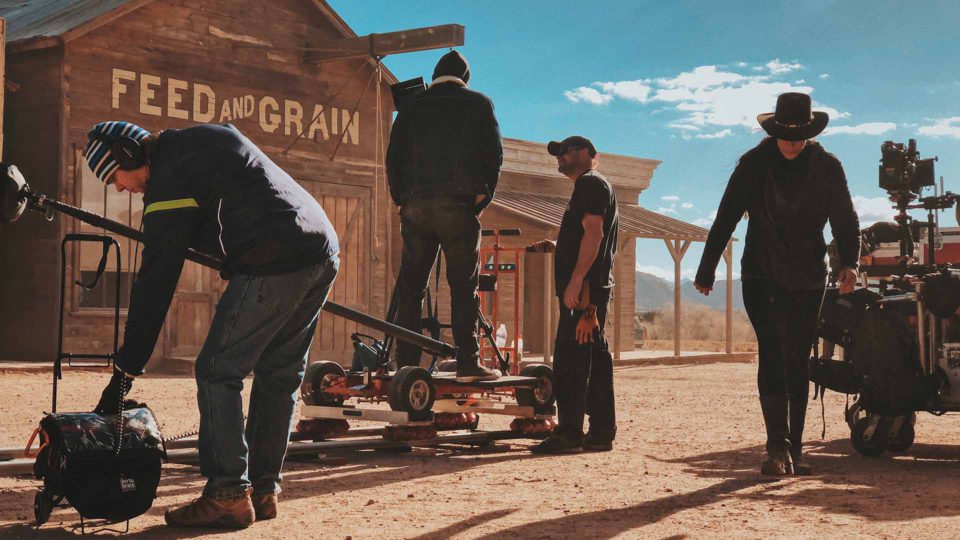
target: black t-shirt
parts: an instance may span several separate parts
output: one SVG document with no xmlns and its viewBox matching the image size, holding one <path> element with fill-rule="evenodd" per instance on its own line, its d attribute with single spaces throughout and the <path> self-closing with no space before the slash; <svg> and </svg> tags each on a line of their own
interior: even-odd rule
<svg viewBox="0 0 960 540">
<path fill-rule="evenodd" d="M 587 274 L 586 279 L 592 289 L 606 289 L 614 286 L 613 269 L 615 255 L 617 247 L 618 213 L 616 195 L 608 180 L 595 170 L 588 170 L 576 180 L 573 193 L 563 216 L 558 237 L 555 258 L 555 275 L 556 293 L 558 297 L 562 296 L 570 280 L 578 259 L 580 244 L 584 234 L 582 223 L 585 214 L 603 216 L 603 236 L 596 259 Z"/>
</svg>

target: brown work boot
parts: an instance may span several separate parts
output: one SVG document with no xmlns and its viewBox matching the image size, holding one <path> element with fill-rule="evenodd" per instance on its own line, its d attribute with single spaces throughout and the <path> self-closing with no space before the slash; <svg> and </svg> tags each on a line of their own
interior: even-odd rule
<svg viewBox="0 0 960 540">
<path fill-rule="evenodd" d="M 254 495 L 251 499 L 255 514 L 256 520 L 261 521 L 275 518 L 277 515 L 277 511 L 278 495 L 274 493 L 268 493 L 270 494 Z"/>
<path fill-rule="evenodd" d="M 255 522 L 255 514 L 249 490 L 241 496 L 228 499 L 215 499 L 206 496 L 202 496 L 188 504 L 172 510 L 165 511 L 165 520 L 168 525 L 186 527 L 204 527 L 234 529 L 245 529 Z"/>
</svg>

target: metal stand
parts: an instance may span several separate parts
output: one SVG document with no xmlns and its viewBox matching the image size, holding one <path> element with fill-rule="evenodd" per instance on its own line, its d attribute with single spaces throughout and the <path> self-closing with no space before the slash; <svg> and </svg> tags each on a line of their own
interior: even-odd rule
<svg viewBox="0 0 960 540">
<path fill-rule="evenodd" d="M 120 310 L 120 298 L 121 288 L 120 277 L 122 270 L 120 247 L 115 239 L 107 235 L 75 233 L 66 235 L 61 243 L 61 263 L 59 316 L 57 356 L 54 362 L 53 371 L 51 412 L 55 413 L 57 409 L 58 382 L 62 377 L 62 363 L 65 358 L 68 366 L 72 366 L 72 360 L 106 360 L 105 367 L 110 367 L 116 361 L 118 350 Z M 67 262 L 66 245 L 70 242 L 81 243 L 85 242 L 101 244 L 103 249 L 96 275 L 91 283 L 85 284 L 79 280 L 74 283 L 88 291 L 96 287 L 102 276 L 105 269 L 111 245 L 115 248 L 116 256 L 116 267 L 117 275 L 115 293 L 113 346 L 111 354 L 80 354 L 63 352 L 64 328 L 64 316 L 66 308 L 66 274 Z"/>
</svg>

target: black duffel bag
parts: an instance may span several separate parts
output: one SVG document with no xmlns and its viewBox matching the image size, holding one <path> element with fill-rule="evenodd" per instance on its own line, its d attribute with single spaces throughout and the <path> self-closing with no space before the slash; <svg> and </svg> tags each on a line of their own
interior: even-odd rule
<svg viewBox="0 0 960 540">
<path fill-rule="evenodd" d="M 40 446 L 34 466 L 35 476 L 44 481 L 44 487 L 35 499 L 35 515 L 38 525 L 46 522 L 53 508 L 64 498 L 84 518 L 121 522 L 141 515 L 150 509 L 155 498 L 161 472 L 161 462 L 164 456 L 163 445 L 157 421 L 149 408 L 143 406 L 123 411 L 122 435 L 120 449 L 116 449 L 117 425 L 115 415 L 105 417 L 92 413 L 57 413 L 48 415 L 39 423 Z"/>
<path fill-rule="evenodd" d="M 809 361 L 809 380 L 817 386 L 818 393 L 822 396 L 822 388 L 845 394 L 860 394 L 862 383 L 862 377 L 857 371 L 853 363 L 845 360 L 836 360 L 812 356 Z"/>
</svg>

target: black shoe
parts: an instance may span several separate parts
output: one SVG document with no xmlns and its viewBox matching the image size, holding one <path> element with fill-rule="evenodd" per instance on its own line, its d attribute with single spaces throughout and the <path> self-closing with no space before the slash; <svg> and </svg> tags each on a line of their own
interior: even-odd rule
<svg viewBox="0 0 960 540">
<path fill-rule="evenodd" d="M 500 379 L 500 371 L 488 368 L 478 364 L 474 364 L 467 367 L 462 367 L 458 366 L 456 372 L 456 381 L 462 383 L 468 383 L 482 381 L 488 381 Z"/>
<path fill-rule="evenodd" d="M 587 451 L 602 452 L 612 451 L 613 447 L 613 440 L 608 438 L 602 438 L 594 435 L 588 432 L 583 443 L 583 449 Z"/>
<path fill-rule="evenodd" d="M 531 447 L 531 452 L 538 454 L 569 454 L 582 453 L 584 449 L 582 442 L 571 440 L 561 435 L 553 434 L 541 442 Z"/>
</svg>

